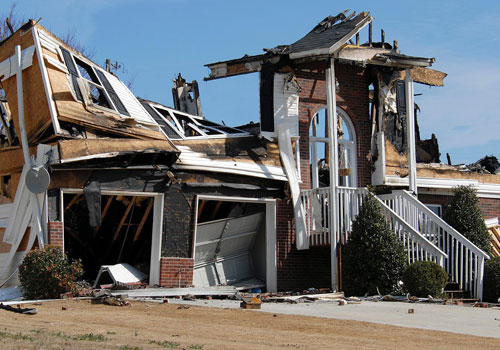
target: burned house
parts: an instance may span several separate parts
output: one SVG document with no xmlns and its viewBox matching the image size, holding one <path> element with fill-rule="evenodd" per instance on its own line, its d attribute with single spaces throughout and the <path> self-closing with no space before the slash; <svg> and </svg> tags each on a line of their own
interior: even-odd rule
<svg viewBox="0 0 500 350">
<path fill-rule="evenodd" d="M 101 266 L 126 262 L 148 276 L 148 284 L 168 287 L 233 285 L 243 288 L 262 287 L 269 291 L 317 287 L 342 288 L 339 254 L 369 186 L 386 189 L 378 200 L 395 233 L 404 240 L 409 262 L 429 259 L 441 264 L 464 290 L 481 298 L 484 261 L 488 256 L 439 218 L 456 184 L 469 183 L 476 186 L 484 207 L 487 220 L 499 216 L 500 176 L 473 173 L 439 163 L 437 140 L 419 140 L 415 116 L 413 82 L 442 87 L 445 74 L 429 68 L 435 59 L 401 55 L 397 43 L 373 42 L 369 12 L 328 16 L 297 42 L 268 49 L 262 54 L 209 64 L 210 80 L 251 73 L 260 74 L 260 122 L 238 127 L 216 124 L 202 115 L 197 83 L 186 83 L 180 75 L 173 83 L 174 109 L 157 102 L 136 98 L 118 78 L 73 49 L 32 20 L 0 44 L 0 76 L 5 97 L 2 103 L 2 120 L 0 234 L 0 281 L 14 284 L 16 268 L 27 249 L 48 244 L 60 246 L 71 258 L 82 258 L 88 280 L 95 278 Z"/>
</svg>

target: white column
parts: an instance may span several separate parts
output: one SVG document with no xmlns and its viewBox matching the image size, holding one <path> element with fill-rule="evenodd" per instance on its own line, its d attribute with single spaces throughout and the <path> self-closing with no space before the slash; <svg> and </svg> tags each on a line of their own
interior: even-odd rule
<svg viewBox="0 0 500 350">
<path fill-rule="evenodd" d="M 409 191 L 414 193 L 414 195 L 417 195 L 417 185 L 416 152 L 415 129 L 414 106 L 414 97 L 413 82 L 409 68 L 407 68 L 406 71 L 405 83 L 406 101 L 407 130 L 408 158 L 409 184 Z"/>
<path fill-rule="evenodd" d="M 338 165 L 337 123 L 336 92 L 334 62 L 333 57 L 330 61 L 330 67 L 326 71 L 327 106 L 328 118 L 329 160 L 330 168 L 329 207 L 329 226 L 331 250 L 331 287 L 333 291 L 337 290 L 338 271 L 337 270 L 337 234 L 338 212 L 337 207 Z"/>
<path fill-rule="evenodd" d="M 30 168 L 32 168 L 33 164 L 29 151 L 29 145 L 25 126 L 24 109 L 24 97 L 23 93 L 22 70 L 23 70 L 22 63 L 22 55 L 21 46 L 17 45 L 15 48 L 17 63 L 16 81 L 17 85 L 18 115 L 18 121 L 19 125 L 21 142 L 25 163 Z M 33 207 L 33 223 L 37 227 L 32 227 L 38 234 L 38 243 L 41 249 L 44 247 L 46 234 L 44 232 L 44 227 L 41 221 L 41 215 L 40 204 L 37 195 L 30 192 L 30 200 Z M 21 182 L 18 186 L 25 186 Z M 28 247 L 29 250 L 32 247 Z"/>
</svg>

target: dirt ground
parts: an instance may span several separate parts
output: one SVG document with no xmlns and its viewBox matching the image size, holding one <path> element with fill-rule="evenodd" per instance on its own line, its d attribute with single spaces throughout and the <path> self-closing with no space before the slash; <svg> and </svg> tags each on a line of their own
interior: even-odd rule
<svg viewBox="0 0 500 350">
<path fill-rule="evenodd" d="M 500 349 L 500 339 L 487 338 L 443 332 L 399 327 L 362 322 L 255 312 L 241 309 L 222 309 L 141 302 L 134 301 L 130 307 L 122 307 L 91 304 L 87 301 L 63 300 L 28 306 L 38 308 L 38 315 L 26 315 L 0 310 L 0 349 L 109 349 L 124 350 L 169 349 L 321 349 L 444 349 Z"/>
</svg>

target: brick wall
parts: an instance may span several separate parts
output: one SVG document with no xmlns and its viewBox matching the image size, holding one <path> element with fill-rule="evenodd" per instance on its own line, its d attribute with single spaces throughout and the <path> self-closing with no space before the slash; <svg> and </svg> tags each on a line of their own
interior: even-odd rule
<svg viewBox="0 0 500 350">
<path fill-rule="evenodd" d="M 294 216 L 292 204 L 285 199 L 277 201 L 277 233 L 277 288 L 281 291 L 306 289 L 312 287 L 318 288 L 325 287 L 330 287 L 330 247 L 312 247 L 307 250 L 297 250 L 295 244 Z"/>
<path fill-rule="evenodd" d="M 307 250 L 300 251 L 296 249 L 295 240 L 293 206 L 286 200 L 277 200 L 277 265 L 278 290 L 297 290 L 312 287 L 330 287 L 330 247 L 312 247 Z M 369 80 L 367 72 L 363 68 L 344 64 L 336 64 L 336 74 L 339 84 L 339 91 L 337 95 L 337 105 L 348 113 L 356 132 L 358 175 L 358 186 L 365 186 L 371 183 L 371 162 L 367 157 L 370 151 L 370 140 L 371 130 L 368 93 Z M 309 133 L 310 123 L 315 113 L 326 107 L 326 98 L 325 63 L 312 63 L 296 66 L 296 76 L 302 90 L 299 95 L 299 120 L 301 171 L 302 184 L 301 189 L 311 189 L 311 183 L 309 145 Z"/>
<path fill-rule="evenodd" d="M 194 259 L 189 258 L 162 257 L 160 263 L 160 285 L 163 287 L 171 287 L 175 288 L 192 286 L 193 282 L 193 273 Z"/>
<path fill-rule="evenodd" d="M 356 133 L 358 176 L 358 186 L 363 187 L 371 183 L 371 161 L 368 157 L 370 152 L 371 126 L 369 112 L 369 101 L 368 94 L 369 78 L 365 68 L 343 64 L 335 64 L 336 75 L 339 85 L 339 91 L 337 95 L 337 106 L 343 109 L 349 116 L 353 124 Z M 300 188 L 305 189 L 311 188 L 309 144 L 309 133 L 310 123 L 314 115 L 320 110 L 326 107 L 326 96 L 325 63 L 309 63 L 297 66 L 296 73 L 297 80 L 302 89 L 299 95 L 299 123 L 300 145 L 301 169 L 302 183 Z"/>
<path fill-rule="evenodd" d="M 64 227 L 63 222 L 59 221 L 49 221 L 48 224 L 48 235 L 49 241 L 48 243 L 53 246 L 59 247 L 64 250 Z"/>
<path fill-rule="evenodd" d="M 500 200 L 491 198 L 485 198 L 479 197 L 479 207 L 481 211 L 484 218 L 487 219 L 496 217 L 500 217 Z M 423 194 L 419 194 L 419 200 L 425 204 L 438 204 L 442 206 L 443 214 L 446 210 L 447 206 L 450 202 L 453 196 Z"/>
</svg>

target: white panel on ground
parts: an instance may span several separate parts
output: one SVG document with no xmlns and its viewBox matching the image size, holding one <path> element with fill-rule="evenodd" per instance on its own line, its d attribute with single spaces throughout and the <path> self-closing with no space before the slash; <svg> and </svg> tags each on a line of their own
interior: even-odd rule
<svg viewBox="0 0 500 350">
<path fill-rule="evenodd" d="M 259 230 L 263 227 L 262 223 L 265 213 L 259 213 L 240 217 L 223 219 L 204 223 L 198 224 L 197 229 L 195 247 L 194 278 L 194 286 L 198 287 L 231 284 L 247 279 L 252 278 L 256 276 L 253 266 L 252 259 L 252 249 Z"/>
</svg>

